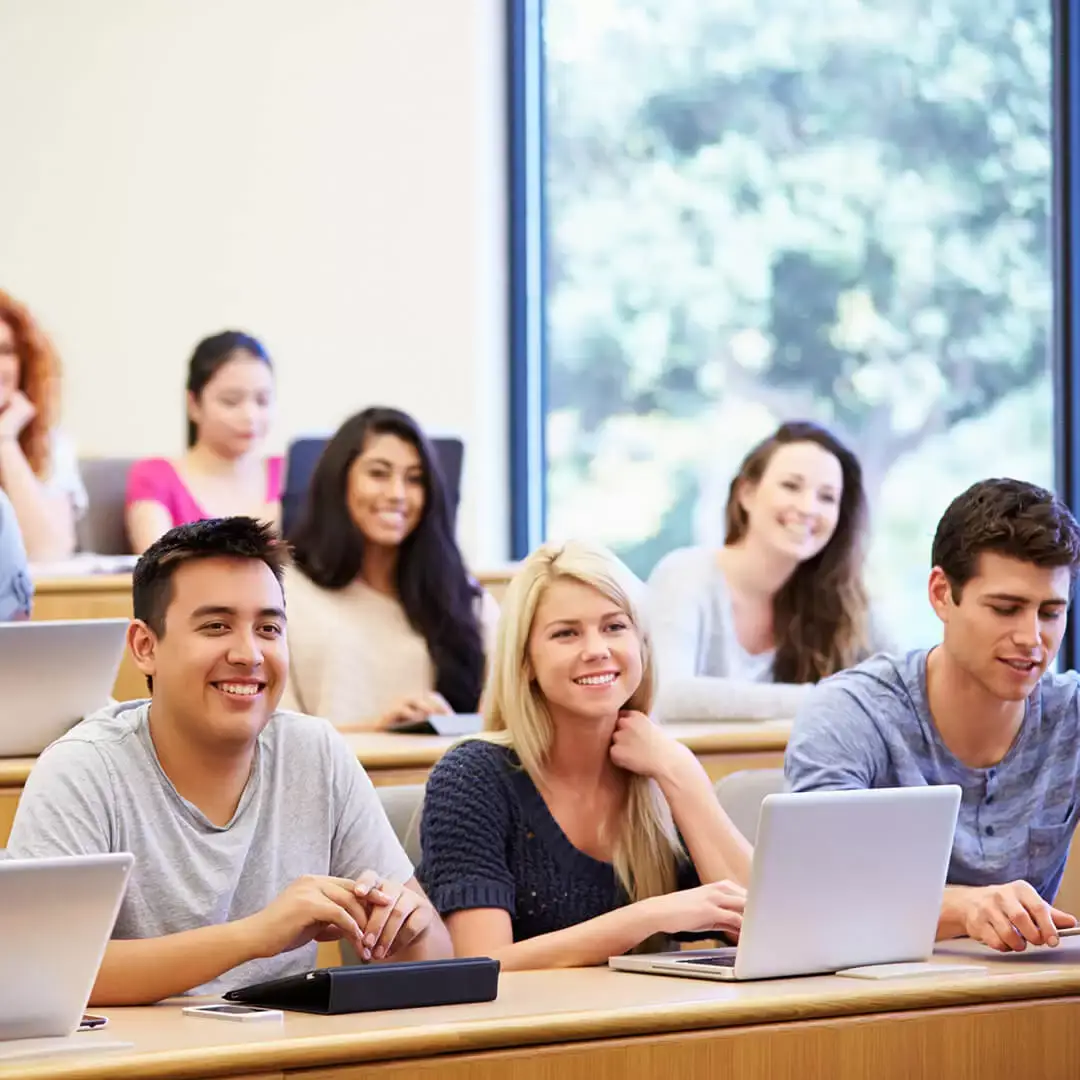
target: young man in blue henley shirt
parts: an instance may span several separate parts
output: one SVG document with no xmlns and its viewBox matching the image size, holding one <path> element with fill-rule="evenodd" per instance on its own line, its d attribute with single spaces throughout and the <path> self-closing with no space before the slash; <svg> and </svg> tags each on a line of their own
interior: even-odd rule
<svg viewBox="0 0 1080 1080">
<path fill-rule="evenodd" d="M 941 518 L 933 544 L 928 598 L 944 627 L 941 645 L 898 657 L 880 655 L 820 683 L 797 715 L 785 762 L 786 778 L 794 791 L 958 784 L 963 792 L 938 938 L 968 936 L 1000 951 L 1023 950 L 1029 944 L 1058 944 L 1056 929 L 1075 925 L 1075 918 L 1053 907 L 1079 813 L 1080 704 L 1078 674 L 1050 671 L 1061 643 L 1080 560 L 1080 526 L 1064 504 L 1045 489 L 1009 478 L 978 482 L 954 500 Z"/>
</svg>

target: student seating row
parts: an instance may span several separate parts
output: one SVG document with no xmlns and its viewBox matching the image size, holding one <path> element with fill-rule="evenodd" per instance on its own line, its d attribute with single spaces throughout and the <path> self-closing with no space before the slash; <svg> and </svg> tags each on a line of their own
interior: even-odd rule
<svg viewBox="0 0 1080 1080">
<path fill-rule="evenodd" d="M 984 970 L 872 983 L 835 976 L 736 983 L 642 977 L 595 968 L 502 974 L 497 1001 L 473 1005 L 327 1017 L 290 1013 L 280 1023 L 255 1025 L 213 1024 L 183 1016 L 179 1000 L 152 1007 L 107 1008 L 109 1031 L 79 1035 L 88 1051 L 0 1065 L 0 1076 L 31 1080 L 176 1080 L 183 1078 L 265 1077 L 348 1080 L 361 1075 L 382 1080 L 490 1080 L 507 1075 L 526 1080 L 558 1075 L 566 1080 L 629 1075 L 649 1079 L 681 1074 L 849 1080 L 871 1074 L 881 1080 L 930 1074 L 996 1080 L 1019 1076 L 1074 1077 L 1080 1070 L 1080 1039 L 1075 1022 L 1080 1000 L 1080 941 L 1071 940 L 1052 955 L 997 956 L 970 943 L 944 943 L 934 962 L 977 962 Z M 752 830 L 763 797 L 784 785 L 779 769 L 728 775 L 717 784 L 718 796 L 741 830 Z M 414 845 L 423 785 L 381 789 L 382 803 L 405 846 Z M 130 1048 L 93 1053 L 93 1045 L 116 1040 Z"/>
<path fill-rule="evenodd" d="M 782 766 L 783 755 L 791 725 L 780 721 L 751 723 L 713 723 L 672 725 L 670 730 L 696 754 L 713 781 L 731 773 L 762 769 L 776 769 Z M 375 785 L 381 789 L 401 785 L 422 785 L 433 766 L 456 740 L 447 737 L 371 732 L 345 735 L 346 739 Z M 35 760 L 31 758 L 0 758 L 0 847 L 6 842 L 21 792 Z"/>
</svg>

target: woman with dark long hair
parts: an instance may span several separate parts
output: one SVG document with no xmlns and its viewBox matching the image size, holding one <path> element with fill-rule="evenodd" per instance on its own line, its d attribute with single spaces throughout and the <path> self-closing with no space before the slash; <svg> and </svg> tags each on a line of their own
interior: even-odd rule
<svg viewBox="0 0 1080 1080">
<path fill-rule="evenodd" d="M 139 554 L 168 530 L 179 525 L 215 517 L 248 516 L 272 522 L 278 520 L 283 458 L 265 456 L 265 442 L 272 420 L 274 401 L 274 377 L 270 358 L 260 341 L 240 331 L 225 331 L 200 340 L 190 359 L 186 384 L 187 450 L 175 459 L 151 458 L 137 462 L 129 472 L 126 495 L 126 526 L 133 550 Z"/>
<path fill-rule="evenodd" d="M 686 548 L 669 553 L 655 568 L 649 582 L 661 688 L 659 710 L 664 719 L 792 717 L 809 685 L 859 661 L 873 651 L 867 592 L 862 578 L 868 513 L 860 465 L 854 453 L 825 428 L 807 421 L 785 423 L 747 455 L 730 487 L 726 513 L 726 537 L 722 549 Z"/>
<path fill-rule="evenodd" d="M 79 474 L 75 447 L 58 426 L 60 365 L 51 341 L 24 304 L 0 290 L 0 487 L 10 500 L 31 562 L 68 558 L 76 548 L 75 522 L 86 509 L 87 495 Z"/>
<path fill-rule="evenodd" d="M 498 615 L 496 602 L 470 577 L 454 538 L 445 486 L 431 445 L 413 418 L 399 410 L 374 406 L 346 420 L 327 445 L 315 469 L 303 514 L 291 540 L 295 563 L 287 580 L 290 657 L 290 677 L 282 707 L 326 717 L 343 730 L 380 730 L 435 714 L 477 712 L 483 683 L 487 645 L 492 639 Z"/>
</svg>

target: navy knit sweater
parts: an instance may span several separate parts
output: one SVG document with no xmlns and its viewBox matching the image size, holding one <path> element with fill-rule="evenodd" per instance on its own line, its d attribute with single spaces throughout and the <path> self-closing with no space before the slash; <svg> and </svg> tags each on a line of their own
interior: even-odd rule
<svg viewBox="0 0 1080 1080">
<path fill-rule="evenodd" d="M 427 783 L 421 823 L 422 856 L 417 878 L 440 914 L 477 908 L 502 908 L 511 915 L 514 942 L 577 925 L 628 903 L 628 897 L 619 885 L 612 864 L 600 861 L 579 850 L 567 839 L 514 751 L 479 740 L 469 740 L 450 750 L 433 769 Z M 691 863 L 679 867 L 678 888 L 699 884 Z"/>
</svg>

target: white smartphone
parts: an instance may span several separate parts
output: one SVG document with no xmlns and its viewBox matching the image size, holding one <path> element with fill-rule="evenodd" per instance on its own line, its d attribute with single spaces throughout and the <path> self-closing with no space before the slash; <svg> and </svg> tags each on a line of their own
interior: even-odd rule
<svg viewBox="0 0 1080 1080">
<path fill-rule="evenodd" d="M 212 1004 L 208 1005 L 184 1007 L 181 1012 L 191 1015 L 233 1021 L 282 1020 L 285 1014 L 280 1010 L 239 1004 Z"/>
</svg>

